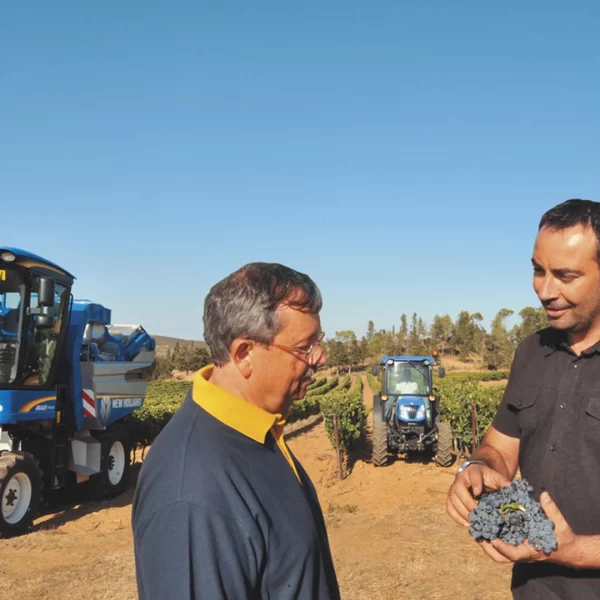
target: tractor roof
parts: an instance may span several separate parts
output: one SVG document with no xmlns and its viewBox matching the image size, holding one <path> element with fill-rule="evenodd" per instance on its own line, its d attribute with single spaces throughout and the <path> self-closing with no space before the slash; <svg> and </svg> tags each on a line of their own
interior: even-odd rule
<svg viewBox="0 0 600 600">
<path fill-rule="evenodd" d="M 429 356 L 384 356 L 381 360 L 381 364 L 385 364 L 388 360 L 392 360 L 396 362 L 421 362 L 428 361 L 433 364 L 435 360 Z"/>
</svg>

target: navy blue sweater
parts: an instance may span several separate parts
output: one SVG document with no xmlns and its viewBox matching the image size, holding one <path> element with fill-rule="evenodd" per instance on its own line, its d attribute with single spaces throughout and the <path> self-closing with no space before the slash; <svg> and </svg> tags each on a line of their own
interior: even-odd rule
<svg viewBox="0 0 600 600">
<path fill-rule="evenodd" d="M 232 599 L 315 600 L 338 600 L 340 596 L 322 513 L 315 489 L 300 463 L 291 455 L 299 480 L 269 430 L 262 444 L 214 417 L 194 400 L 191 391 L 183 404 L 154 442 L 142 467 L 133 502 L 132 523 L 134 538 L 137 583 L 140 600 Z"/>
</svg>

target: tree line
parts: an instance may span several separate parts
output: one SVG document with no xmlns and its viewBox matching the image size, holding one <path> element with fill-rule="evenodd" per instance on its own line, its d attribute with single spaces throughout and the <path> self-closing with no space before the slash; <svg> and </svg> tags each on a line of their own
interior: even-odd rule
<svg viewBox="0 0 600 600">
<path fill-rule="evenodd" d="M 198 370 L 207 365 L 211 362 L 211 356 L 210 352 L 207 348 L 192 344 L 181 345 L 178 341 L 173 348 L 169 347 L 166 354 L 157 356 L 156 362 L 155 379 L 161 379 L 171 377 L 174 370 L 185 372 L 187 374 Z"/>
<path fill-rule="evenodd" d="M 352 369 L 370 359 L 376 359 L 385 355 L 430 355 L 434 348 L 442 355 L 456 356 L 467 363 L 474 355 L 483 359 L 485 367 L 492 370 L 509 368 L 517 345 L 532 333 L 548 325 L 544 309 L 527 306 L 519 312 L 520 322 L 508 329 L 507 320 L 514 314 L 513 310 L 504 308 L 499 311 L 491 322 L 489 332 L 482 325 L 483 318 L 481 314 L 461 311 L 454 321 L 449 314 L 435 316 L 429 326 L 414 312 L 409 323 L 407 314 L 402 314 L 398 329 L 394 326 L 391 330 L 376 329 L 373 319 L 368 322 L 367 333 L 359 339 L 352 330 L 337 331 L 334 337 L 326 339 L 323 343 L 329 366 Z"/>
</svg>

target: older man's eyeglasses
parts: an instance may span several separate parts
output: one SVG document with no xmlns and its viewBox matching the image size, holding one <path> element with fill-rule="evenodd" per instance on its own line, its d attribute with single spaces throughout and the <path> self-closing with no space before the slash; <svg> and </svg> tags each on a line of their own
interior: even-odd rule
<svg viewBox="0 0 600 600">
<path fill-rule="evenodd" d="M 316 351 L 320 349 L 320 345 L 325 335 L 325 333 L 321 331 L 317 340 L 309 346 L 302 348 L 285 346 L 283 345 L 272 343 L 266 345 L 274 347 L 287 352 L 301 359 L 304 359 L 310 365 L 318 354 Z"/>
</svg>

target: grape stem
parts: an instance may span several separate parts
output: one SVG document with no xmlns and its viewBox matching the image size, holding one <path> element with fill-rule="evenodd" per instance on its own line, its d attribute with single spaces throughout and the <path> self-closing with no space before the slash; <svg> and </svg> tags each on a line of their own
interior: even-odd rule
<svg viewBox="0 0 600 600">
<path fill-rule="evenodd" d="M 499 510 L 499 511 L 506 520 L 507 514 L 518 511 L 526 512 L 525 507 L 520 504 L 514 502 L 503 505 Z"/>
</svg>

